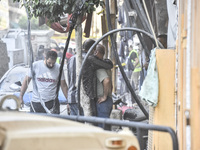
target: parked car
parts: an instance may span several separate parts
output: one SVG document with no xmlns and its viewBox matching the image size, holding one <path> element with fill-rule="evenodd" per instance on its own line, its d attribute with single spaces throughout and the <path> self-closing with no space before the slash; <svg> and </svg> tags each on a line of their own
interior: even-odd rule
<svg viewBox="0 0 200 150">
<path fill-rule="evenodd" d="M 0 100 L 3 96 L 8 95 L 14 95 L 18 97 L 19 97 L 20 93 L 20 91 L 21 85 L 27 73 L 29 68 L 27 65 L 21 64 L 22 65 L 17 65 L 8 70 L 1 79 L 0 82 Z M 30 82 L 26 92 L 24 95 L 24 104 L 29 107 L 30 106 L 30 102 L 32 98 L 32 92 L 33 88 L 32 83 L 32 79 L 31 82 Z M 59 96 L 58 96 L 60 104 L 66 105 L 66 98 L 65 98 L 63 93 L 62 90 L 59 90 Z M 10 107 L 12 110 L 12 107 L 15 107 L 12 101 L 12 100 L 8 101 L 5 102 L 7 102 L 6 107 Z"/>
</svg>

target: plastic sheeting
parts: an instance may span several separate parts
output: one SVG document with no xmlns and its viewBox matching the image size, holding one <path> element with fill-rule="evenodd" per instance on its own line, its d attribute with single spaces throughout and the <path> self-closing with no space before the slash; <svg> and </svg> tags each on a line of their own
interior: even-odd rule
<svg viewBox="0 0 200 150">
<path fill-rule="evenodd" d="M 140 98 L 148 103 L 149 105 L 154 107 L 157 106 L 158 100 L 159 85 L 158 78 L 158 74 L 156 62 L 156 49 L 154 48 L 151 52 L 150 61 L 147 72 L 147 74 L 143 82 L 143 84 L 139 93 Z"/>
</svg>

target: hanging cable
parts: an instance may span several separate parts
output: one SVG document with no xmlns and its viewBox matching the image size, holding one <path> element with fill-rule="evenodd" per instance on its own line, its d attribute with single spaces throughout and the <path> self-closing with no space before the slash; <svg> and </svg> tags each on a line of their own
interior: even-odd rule
<svg viewBox="0 0 200 150">
<path fill-rule="evenodd" d="M 142 25 L 143 25 L 144 30 L 152 34 L 152 32 L 150 26 L 148 22 L 147 17 L 145 14 L 144 10 L 141 4 L 140 0 L 131 0 L 131 3 L 134 7 L 137 12 L 137 13 Z"/>
<path fill-rule="evenodd" d="M 79 15 L 83 13 L 83 9 L 84 3 L 82 0 L 82 3 L 79 7 L 78 4 L 75 8 L 75 11 L 74 12 L 70 18 L 69 20 L 70 28 L 68 34 L 68 38 L 67 38 L 63 54 L 63 57 L 61 62 L 59 74 L 57 86 L 56 93 L 56 98 L 54 102 L 54 104 L 52 110 L 53 111 L 55 109 L 56 105 L 56 101 L 58 101 L 58 97 L 60 86 L 61 78 L 64 64 L 64 60 L 65 60 L 66 53 L 68 49 L 69 44 L 72 32 L 76 24 L 77 19 Z"/>
<path fill-rule="evenodd" d="M 159 47 L 156 36 L 155 37 L 155 32 L 152 25 L 149 15 L 148 11 L 147 10 L 146 4 L 144 0 L 142 0 L 146 14 L 151 28 L 153 34 L 156 44 L 157 47 Z"/>
<path fill-rule="evenodd" d="M 100 38 L 97 40 L 96 41 L 91 47 L 87 53 L 84 59 L 80 69 L 80 74 L 78 80 L 77 93 L 77 97 L 79 109 L 80 112 L 80 91 L 81 79 L 83 67 L 84 66 L 89 55 L 96 45 L 105 38 L 110 35 L 120 31 L 126 31 L 128 30 L 138 32 L 143 34 L 150 38 L 155 46 L 156 46 L 154 38 L 151 34 L 143 30 L 137 28 L 125 27 L 127 28 L 115 29 L 110 31 L 105 34 Z M 161 45 L 160 46 L 163 44 L 159 43 L 157 43 Z M 148 113 L 145 114 L 148 116 Z"/>
<path fill-rule="evenodd" d="M 28 31 L 28 46 L 30 57 L 30 67 L 32 78 L 33 84 L 33 88 L 35 88 L 38 93 L 39 99 L 42 106 L 48 114 L 49 113 L 50 113 L 49 109 L 46 107 L 44 101 L 42 101 L 40 94 L 38 90 L 34 76 L 35 76 L 33 70 L 33 64 L 34 60 L 33 55 L 33 51 L 31 41 L 31 27 L 30 18 L 31 18 L 28 12 L 28 10 L 26 6 L 27 5 L 25 5 L 27 17 L 28 23 L 27 27 Z M 32 102 L 30 99 L 30 104 L 34 112 L 35 112 L 35 110 L 32 104 Z M 26 3 L 25 0 L 23 0 L 24 5 Z"/>
<path fill-rule="evenodd" d="M 129 82 L 127 77 L 122 66 L 120 61 L 119 58 L 116 46 L 116 43 L 114 41 L 113 34 L 111 34 L 110 37 L 111 37 L 112 49 L 113 50 L 115 54 L 115 58 L 119 67 L 119 68 L 126 83 L 126 84 L 128 87 L 131 93 L 131 94 L 142 111 L 146 117 L 147 118 L 149 117 L 148 113 L 140 102 L 132 87 L 131 86 L 130 82 Z M 106 0 L 106 13 L 108 24 L 108 28 L 110 32 L 112 29 L 110 14 L 109 1 L 110 0 Z"/>
</svg>

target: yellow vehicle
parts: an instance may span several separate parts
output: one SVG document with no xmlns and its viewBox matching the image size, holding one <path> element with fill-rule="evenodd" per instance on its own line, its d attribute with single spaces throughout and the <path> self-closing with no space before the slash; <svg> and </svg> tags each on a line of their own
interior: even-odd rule
<svg viewBox="0 0 200 150">
<path fill-rule="evenodd" d="M 42 150 L 53 150 L 57 149 L 62 150 L 71 149 L 76 150 L 85 149 L 98 150 L 102 149 L 107 150 L 111 149 L 122 150 L 139 150 L 139 144 L 135 136 L 129 131 L 118 133 L 111 132 L 105 131 L 103 129 L 89 125 L 85 125 L 81 123 L 51 117 L 41 116 L 35 114 L 31 114 L 19 112 L 0 112 L 0 146 L 1 150 L 29 150 L 33 149 Z"/>
<path fill-rule="evenodd" d="M 20 111 L 15 111 L 19 109 L 18 97 L 12 99 L 15 100 L 18 108 L 16 110 L 8 111 L 2 108 L 3 104 L 6 100 L 1 101 L 0 106 L 0 150 L 27 150 L 36 149 L 40 150 L 47 149 L 49 150 L 58 149 L 62 150 L 67 149 L 79 150 L 79 149 L 112 150 L 112 149 L 119 150 L 138 150 L 143 149 L 144 145 L 145 145 L 142 140 L 145 137 L 141 134 L 143 130 L 153 130 L 157 131 L 168 132 L 171 137 L 172 144 L 173 150 L 178 150 L 178 143 L 175 132 L 170 127 L 151 125 L 145 123 L 133 122 L 110 119 L 100 118 L 96 117 L 76 116 L 61 115 L 29 113 Z M 122 127 L 120 131 L 116 132 L 112 131 L 106 131 L 101 128 L 93 126 L 87 123 L 97 124 L 100 123 L 104 125 L 111 125 L 118 126 Z M 137 138 L 133 132 L 133 128 L 137 130 Z"/>
</svg>

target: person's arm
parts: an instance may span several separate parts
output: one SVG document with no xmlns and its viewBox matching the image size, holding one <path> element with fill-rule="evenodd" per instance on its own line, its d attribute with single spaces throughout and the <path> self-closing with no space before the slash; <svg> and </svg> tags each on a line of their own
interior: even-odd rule
<svg viewBox="0 0 200 150">
<path fill-rule="evenodd" d="M 139 57 L 135 58 L 134 63 L 134 68 L 136 68 L 136 66 L 137 66 L 139 62 L 139 58 L 137 58 Z"/>
<path fill-rule="evenodd" d="M 24 80 L 23 81 L 20 92 L 20 100 L 22 104 L 23 102 L 23 98 L 24 94 L 26 91 L 31 80 L 31 78 L 27 76 L 26 76 Z"/>
<path fill-rule="evenodd" d="M 133 63 L 134 62 L 132 62 L 130 57 L 128 57 L 127 66 L 128 64 L 128 70 L 133 71 L 135 69 Z"/>
<path fill-rule="evenodd" d="M 147 60 L 143 66 L 144 69 L 147 70 L 148 70 L 149 61 L 148 63 Z"/>
<path fill-rule="evenodd" d="M 102 69 L 112 69 L 113 68 L 113 64 L 111 60 L 107 59 L 102 60 L 92 55 L 88 57 L 88 61 L 93 64 L 93 65 L 95 69 L 95 70 Z"/>
<path fill-rule="evenodd" d="M 61 80 L 61 88 L 64 95 L 67 100 L 67 96 L 68 94 L 67 95 L 68 91 L 68 87 L 65 80 Z"/>
<path fill-rule="evenodd" d="M 98 103 L 104 102 L 107 98 L 108 94 L 109 94 L 112 87 L 111 88 L 110 78 L 108 77 L 104 79 L 103 82 L 104 95 L 98 99 Z"/>
</svg>

